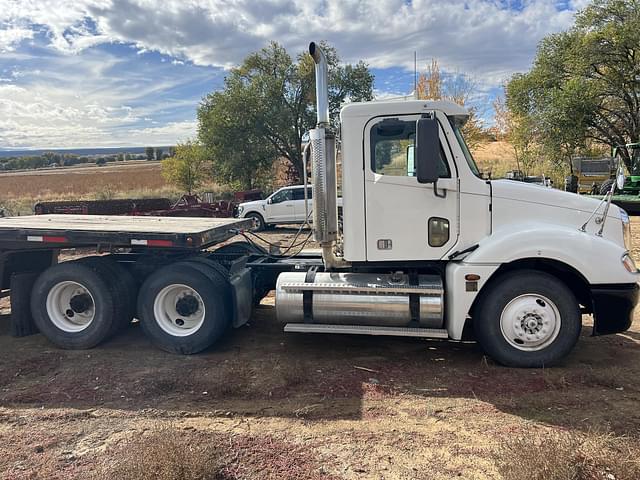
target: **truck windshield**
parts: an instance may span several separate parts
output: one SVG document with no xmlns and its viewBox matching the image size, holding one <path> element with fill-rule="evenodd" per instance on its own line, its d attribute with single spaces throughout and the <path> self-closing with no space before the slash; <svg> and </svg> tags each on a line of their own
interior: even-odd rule
<svg viewBox="0 0 640 480">
<path fill-rule="evenodd" d="M 465 159 L 470 169 L 475 176 L 481 177 L 481 175 L 473 157 L 465 141 L 461 131 L 461 127 L 455 119 L 449 118 L 450 122 L 462 151 L 465 157 Z"/>
</svg>

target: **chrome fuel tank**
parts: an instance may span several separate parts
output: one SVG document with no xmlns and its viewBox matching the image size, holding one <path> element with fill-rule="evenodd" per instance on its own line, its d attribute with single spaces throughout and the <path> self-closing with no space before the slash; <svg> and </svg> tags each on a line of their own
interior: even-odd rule
<svg viewBox="0 0 640 480">
<path fill-rule="evenodd" d="M 318 272 L 310 282 L 306 272 L 287 272 L 279 275 L 276 287 L 276 308 L 278 320 L 285 323 L 297 323 L 305 321 L 305 294 L 307 298 L 306 322 L 332 324 L 389 326 L 407 326 L 412 320 L 411 307 L 412 297 L 420 327 L 429 328 L 441 328 L 443 324 L 444 296 L 442 281 L 438 275 L 419 275 L 415 284 L 411 285 L 408 275 L 402 274 L 334 273 Z"/>
</svg>

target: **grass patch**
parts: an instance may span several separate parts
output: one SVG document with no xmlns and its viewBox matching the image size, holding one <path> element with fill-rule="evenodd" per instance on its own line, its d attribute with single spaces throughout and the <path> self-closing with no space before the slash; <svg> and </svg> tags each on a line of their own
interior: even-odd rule
<svg viewBox="0 0 640 480">
<path fill-rule="evenodd" d="M 628 439 L 602 434 L 552 431 L 548 432 L 531 431 L 525 435 L 503 439 L 499 449 L 499 468 L 505 480 L 632 480 L 640 478 L 640 449 L 637 444 Z"/>
<path fill-rule="evenodd" d="M 333 478 L 324 473 L 319 461 L 309 453 L 308 448 L 275 439 L 269 436 L 224 435 L 219 433 L 206 433 L 187 428 L 180 429 L 173 426 L 162 426 L 147 432 L 106 453 L 95 472 L 93 480 L 108 478 L 123 480 L 230 480 L 277 479 L 316 480 Z"/>
</svg>

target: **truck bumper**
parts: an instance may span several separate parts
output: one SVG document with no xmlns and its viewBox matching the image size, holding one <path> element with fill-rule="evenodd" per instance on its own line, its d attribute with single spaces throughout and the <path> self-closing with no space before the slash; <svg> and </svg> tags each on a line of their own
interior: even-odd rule
<svg viewBox="0 0 640 480">
<path fill-rule="evenodd" d="M 633 320 L 633 315 L 634 309 L 638 302 L 640 294 L 640 286 L 636 283 L 628 284 L 602 285 L 591 285 L 591 293 L 593 305 L 594 323 L 593 335 L 600 335 L 616 333 L 626 331 L 630 327 Z"/>
</svg>

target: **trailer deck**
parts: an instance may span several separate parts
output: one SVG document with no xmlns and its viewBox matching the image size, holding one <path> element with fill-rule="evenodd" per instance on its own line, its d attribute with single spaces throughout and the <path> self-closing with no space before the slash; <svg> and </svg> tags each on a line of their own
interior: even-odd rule
<svg viewBox="0 0 640 480">
<path fill-rule="evenodd" d="M 203 218 L 137 217 L 51 214 L 44 215 L 0 218 L 0 249 L 28 245 L 41 248 L 45 244 L 66 247 L 89 245 L 107 245 L 115 247 L 143 247 L 201 249 L 228 240 L 236 234 L 237 230 L 252 228 L 252 219 L 226 218 Z"/>
</svg>

